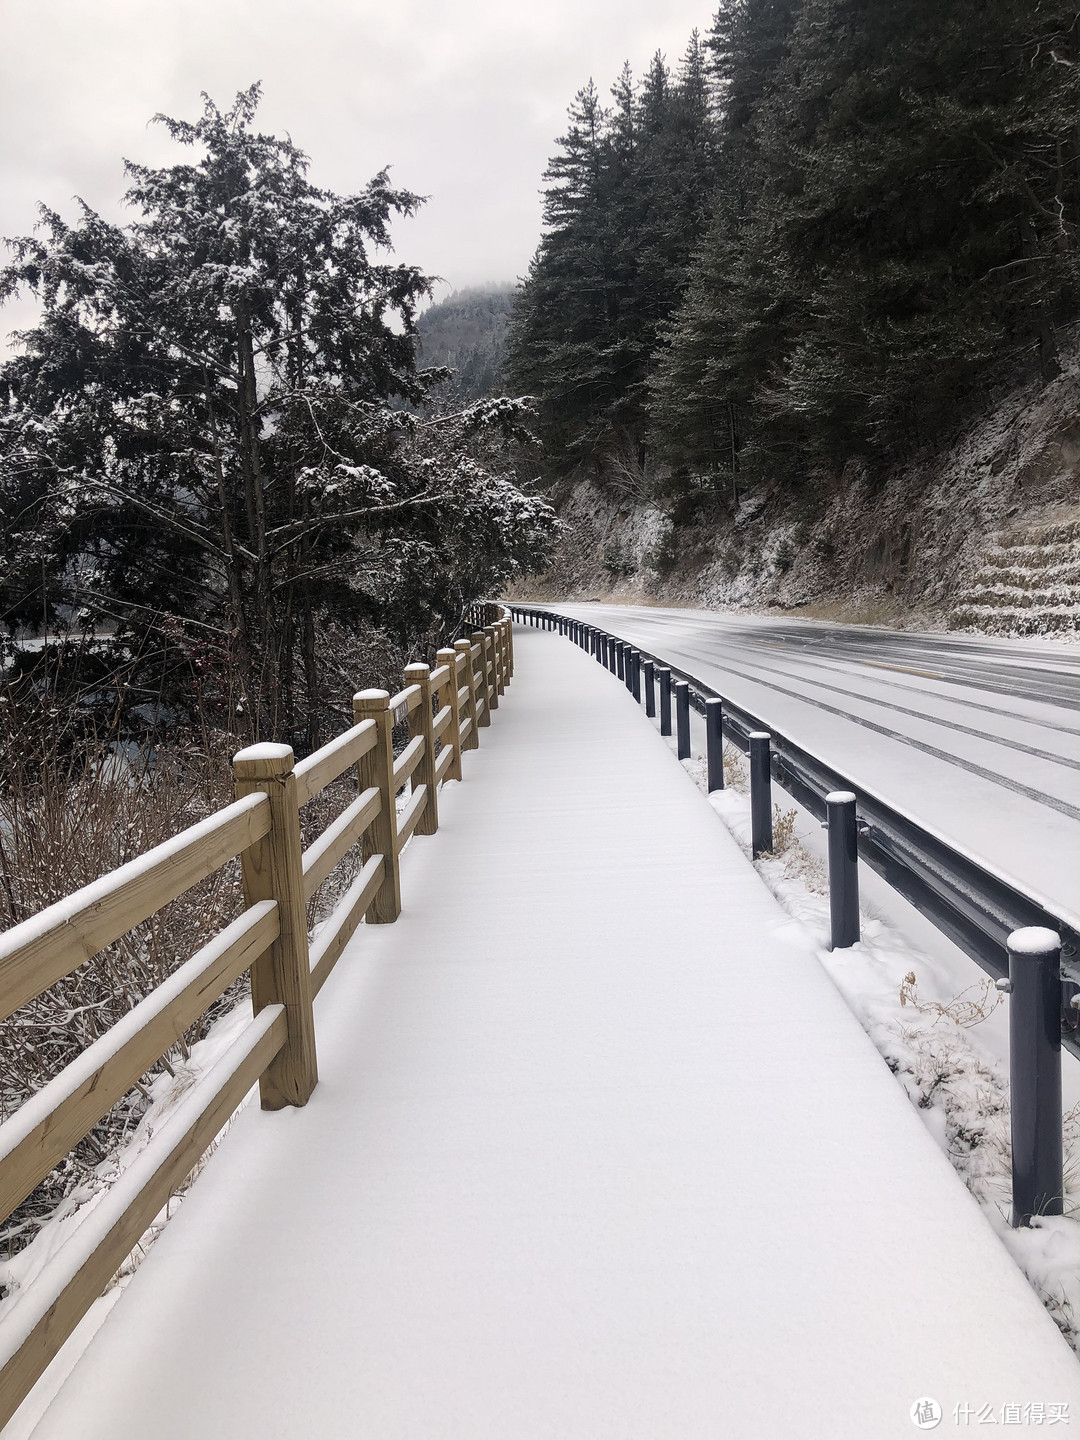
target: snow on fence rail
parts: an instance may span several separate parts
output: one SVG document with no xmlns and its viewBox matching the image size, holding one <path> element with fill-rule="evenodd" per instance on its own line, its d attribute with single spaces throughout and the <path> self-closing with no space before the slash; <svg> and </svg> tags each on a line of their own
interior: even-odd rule
<svg viewBox="0 0 1080 1440">
<path fill-rule="evenodd" d="M 476 745 L 513 673 L 512 621 L 502 606 L 482 604 L 468 611 L 473 633 L 437 654 L 437 668 L 409 664 L 400 694 L 368 689 L 354 696 L 354 727 L 296 765 L 288 745 L 254 744 L 234 756 L 235 803 L 0 935 L 0 1021 L 237 855 L 241 858 L 245 911 L 0 1126 L 0 1221 L 5 1219 L 246 969 L 251 974 L 253 1019 L 204 1079 L 189 1092 L 135 1161 L 28 1286 L 11 1296 L 0 1321 L 0 1425 L 1 1429 L 173 1192 L 185 1180 L 250 1088 L 258 1082 L 264 1109 L 305 1104 L 318 1080 L 312 1003 L 359 923 L 392 923 L 400 912 L 399 854 L 411 835 L 436 833 L 438 782 L 462 777 L 461 752 Z M 305 851 L 301 850 L 300 809 L 353 766 L 359 795 Z M 364 866 L 309 946 L 306 901 L 358 842 Z M 410 739 L 402 755 L 393 757 L 392 727 L 407 720 Z M 398 817 L 395 794 L 411 779 L 411 798 Z"/>
<path fill-rule="evenodd" d="M 600 628 L 551 610 L 511 605 L 513 618 L 566 635 L 613 672 L 654 717 L 659 695 L 660 734 L 671 736 L 673 699 L 679 759 L 690 758 L 690 707 L 706 718 L 708 790 L 723 789 L 722 743 L 725 737 L 750 756 L 752 848 L 755 857 L 772 850 L 772 781 L 776 782 L 828 828 L 832 948 L 843 948 L 859 941 L 858 860 L 863 860 L 991 975 L 1000 989 L 1010 994 L 1010 1051 L 1013 1225 L 1027 1224 L 1034 1215 L 1061 1215 L 1063 1203 L 1061 1087 L 1061 1044 L 1080 1056 L 1080 918 L 1020 886 L 831 767 L 700 680 Z"/>
</svg>

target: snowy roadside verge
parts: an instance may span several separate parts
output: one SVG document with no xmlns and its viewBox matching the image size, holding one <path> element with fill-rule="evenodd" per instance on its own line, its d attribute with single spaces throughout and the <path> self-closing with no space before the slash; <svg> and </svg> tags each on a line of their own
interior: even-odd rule
<svg viewBox="0 0 1080 1440">
<path fill-rule="evenodd" d="M 963 976 L 959 986 L 949 966 L 912 941 L 872 903 L 861 904 L 861 942 L 848 950 L 828 950 L 830 926 L 827 869 L 809 845 L 808 820 L 796 807 L 774 806 L 774 851 L 752 863 L 772 894 L 798 927 L 966 1185 L 1072 1347 L 1080 1355 L 1080 1222 L 1080 1143 L 1080 1104 L 1065 1113 L 1065 1216 L 1036 1220 L 1030 1229 L 1013 1230 L 1009 1222 L 1011 1199 L 1008 1069 L 994 1045 L 985 1043 L 979 1030 L 1007 1004 L 989 980 Z M 725 789 L 708 794 L 706 760 L 696 749 L 682 765 L 751 860 L 751 836 L 748 764 L 739 750 L 725 744 Z"/>
</svg>

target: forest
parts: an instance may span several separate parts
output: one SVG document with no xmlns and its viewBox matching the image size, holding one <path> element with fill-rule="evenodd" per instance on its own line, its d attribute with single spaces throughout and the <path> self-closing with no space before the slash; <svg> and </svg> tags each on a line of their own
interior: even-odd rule
<svg viewBox="0 0 1080 1440">
<path fill-rule="evenodd" d="M 674 68 L 658 54 L 640 79 L 627 66 L 606 93 L 590 80 L 578 93 L 544 177 L 544 232 L 511 319 L 508 367 L 511 387 L 538 397 L 551 477 L 630 475 L 642 496 L 734 496 L 764 480 L 796 491 L 855 460 L 868 475 L 946 441 L 1019 373 L 1054 378 L 1063 330 L 1078 317 L 1080 197 L 1080 14 L 1062 0 L 958 0 L 946 6 L 897 0 L 724 0 L 705 35 L 694 34 Z"/>
</svg>

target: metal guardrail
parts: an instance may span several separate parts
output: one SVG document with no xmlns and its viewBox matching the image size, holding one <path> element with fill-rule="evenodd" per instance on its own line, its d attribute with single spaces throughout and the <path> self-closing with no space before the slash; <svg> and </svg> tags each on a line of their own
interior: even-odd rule
<svg viewBox="0 0 1080 1440">
<path fill-rule="evenodd" d="M 690 755 L 688 705 L 706 718 L 710 789 L 723 788 L 720 748 L 724 737 L 750 756 L 754 855 L 771 848 L 771 780 L 830 829 L 830 877 L 834 944 L 840 946 L 858 938 L 857 856 L 989 974 L 1000 989 L 1013 992 L 1010 1022 L 1013 1087 L 1014 1223 L 1025 1223 L 1034 1214 L 1061 1214 L 1060 1097 L 1060 1045 L 1080 1057 L 1080 923 L 998 874 L 839 771 L 687 671 L 602 629 L 555 611 L 510 604 L 511 616 L 568 635 L 613 671 L 639 700 L 643 667 L 646 713 L 655 714 L 654 680 L 659 682 L 661 734 L 671 735 L 674 691 L 680 759 Z M 1032 993 L 1031 960 L 1042 967 L 1038 1002 L 1019 999 Z M 838 861 L 847 840 L 848 874 Z M 838 918 L 849 938 L 838 940 Z M 1035 949 L 1036 931 L 1042 931 L 1042 949 Z M 1054 1008 L 1059 1011 L 1060 1038 L 1054 1023 Z M 849 829 L 844 838 L 837 831 L 842 820 Z M 846 893 L 838 906 L 836 892 L 841 885 Z M 1056 1102 L 1053 1075 L 1057 1055 Z"/>
</svg>

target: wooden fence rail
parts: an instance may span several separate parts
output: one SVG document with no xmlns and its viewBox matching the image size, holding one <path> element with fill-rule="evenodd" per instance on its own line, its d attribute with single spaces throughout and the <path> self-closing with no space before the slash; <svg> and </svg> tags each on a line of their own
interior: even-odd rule
<svg viewBox="0 0 1080 1440">
<path fill-rule="evenodd" d="M 289 746 L 257 743 L 234 756 L 236 802 L 0 936 L 0 1022 L 230 860 L 241 857 L 245 910 L 0 1126 L 0 1222 L 6 1219 L 73 1148 L 246 970 L 250 973 L 253 1018 L 210 1072 L 188 1092 L 117 1182 L 95 1204 L 30 1285 L 8 1297 L 0 1313 L 0 1425 L 1 1429 L 173 1192 L 185 1180 L 248 1091 L 258 1082 L 263 1108 L 305 1104 L 319 1078 L 312 1003 L 360 922 L 392 923 L 401 911 L 399 854 L 410 837 L 438 831 L 438 784 L 462 778 L 462 750 L 474 748 L 513 672 L 512 620 L 501 605 L 472 606 L 465 623 L 483 627 L 436 654 L 437 667 L 409 664 L 399 694 L 367 689 L 354 696 L 354 726 L 297 765 Z M 339 777 L 355 768 L 358 795 L 304 851 L 299 811 Z M 311 942 L 307 926 L 307 901 L 358 843 L 363 866 Z M 395 759 L 391 731 L 407 721 L 409 742 Z M 395 797 L 408 782 L 411 794 L 399 816 Z"/>
</svg>

